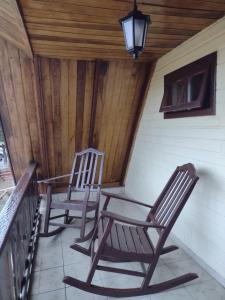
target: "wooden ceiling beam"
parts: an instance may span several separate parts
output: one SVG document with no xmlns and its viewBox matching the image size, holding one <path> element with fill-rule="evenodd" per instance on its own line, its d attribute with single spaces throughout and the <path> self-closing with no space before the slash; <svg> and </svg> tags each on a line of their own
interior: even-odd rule
<svg viewBox="0 0 225 300">
<path fill-rule="evenodd" d="M 54 5 L 48 9 L 42 5 L 33 7 L 26 8 L 26 6 L 23 10 L 24 17 L 28 16 L 32 16 L 36 17 L 40 16 L 50 18 L 48 19 L 54 18 L 62 20 L 72 20 L 80 22 L 92 23 L 103 24 L 116 24 L 119 26 L 118 20 L 125 15 L 123 13 L 117 14 L 110 11 L 105 12 L 101 9 L 82 9 L 76 8 L 76 10 L 72 11 L 71 8 L 63 6 L 64 7 L 57 7 L 54 2 Z M 197 26 L 202 27 L 210 25 L 215 19 L 201 18 L 196 18 L 188 16 L 178 16 L 158 14 L 152 14 L 151 19 L 153 23 L 167 23 L 167 24 L 171 23 L 171 25 L 179 23 L 183 24 L 187 24 L 191 26 Z"/>
<path fill-rule="evenodd" d="M 117 50 L 106 52 L 108 51 L 93 51 L 89 50 L 83 51 L 83 49 L 70 49 L 56 48 L 58 49 L 48 47 L 48 48 L 40 46 L 38 46 L 35 51 L 36 51 L 36 54 L 44 57 L 55 58 L 66 59 L 87 60 L 94 60 L 99 59 L 99 57 L 104 60 L 126 60 L 131 61 L 131 56 L 125 51 L 121 51 Z M 163 55 L 163 53 L 155 53 L 145 52 L 140 58 L 137 62 L 146 62 L 151 61 Z"/>
<path fill-rule="evenodd" d="M 100 46 L 103 45 L 110 45 L 113 47 L 118 47 L 122 46 L 124 48 L 124 37 L 113 37 L 109 35 L 107 36 L 85 35 L 80 35 L 69 33 L 56 32 L 52 31 L 48 31 L 30 30 L 30 36 L 32 40 L 46 40 L 55 41 L 70 42 L 74 44 L 81 43 L 86 44 L 86 47 L 90 47 L 90 44 L 95 44 Z M 155 38 L 150 35 L 146 42 L 146 49 L 152 47 L 156 47 L 161 48 L 166 47 L 168 48 L 175 47 L 184 41 L 184 39 L 169 39 L 169 37 L 165 38 Z"/>
<path fill-rule="evenodd" d="M 179 8 L 192 9 L 196 7 L 198 10 L 220 11 L 225 11 L 225 4 L 224 2 L 220 2 L 203 0 L 187 0 L 183 1 L 177 0 L 141 0 L 142 5 L 143 4 L 160 6 L 174 8 Z M 127 0 L 130 1 L 132 3 L 133 1 L 131 0 Z"/>
<path fill-rule="evenodd" d="M 34 36 L 47 31 L 52 32 L 56 32 L 60 35 L 62 33 L 66 33 L 71 34 L 71 38 L 74 34 L 77 38 L 87 38 L 94 39 L 99 38 L 103 40 L 105 39 L 108 40 L 114 40 L 123 41 L 124 44 L 124 40 L 123 33 L 122 31 L 98 30 L 92 28 L 88 29 L 70 27 L 45 24 L 38 24 L 28 23 L 29 30 L 30 34 Z M 171 34 L 157 33 L 152 33 L 150 29 L 149 35 L 148 33 L 147 41 L 154 40 L 167 40 L 172 41 L 170 40 L 182 41 L 186 40 L 187 37 L 181 34 Z"/>
</svg>

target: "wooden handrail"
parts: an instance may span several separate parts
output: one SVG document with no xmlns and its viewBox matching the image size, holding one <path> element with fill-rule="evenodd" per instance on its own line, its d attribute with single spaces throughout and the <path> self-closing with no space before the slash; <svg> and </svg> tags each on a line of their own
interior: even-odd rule
<svg viewBox="0 0 225 300">
<path fill-rule="evenodd" d="M 7 236 L 9 232 L 15 218 L 22 199 L 29 185 L 31 179 L 36 169 L 37 165 L 36 163 L 31 163 L 16 185 L 15 189 L 11 195 L 0 213 L 0 256 L 2 250 L 4 246 L 5 241 L 7 240 Z"/>
<path fill-rule="evenodd" d="M 37 238 L 40 221 L 40 215 L 38 210 L 40 201 L 37 187 L 36 176 L 37 163 L 31 163 L 25 171 L 5 205 L 0 213 L 0 300 L 16 299 L 25 300 L 29 299 L 29 288 L 34 256 L 37 243 Z"/>
</svg>

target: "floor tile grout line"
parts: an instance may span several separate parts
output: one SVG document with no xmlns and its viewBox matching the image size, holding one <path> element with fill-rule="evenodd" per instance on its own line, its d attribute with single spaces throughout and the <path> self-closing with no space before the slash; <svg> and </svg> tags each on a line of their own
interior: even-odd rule
<svg viewBox="0 0 225 300">
<path fill-rule="evenodd" d="M 67 298 L 66 287 L 64 287 L 65 300 L 67 300 Z"/>
<path fill-rule="evenodd" d="M 65 276 L 65 266 L 64 257 L 63 244 L 62 237 L 62 233 L 60 233 L 60 239 L 61 249 L 62 253 L 61 251 L 62 255 L 63 267 L 63 276 Z M 67 300 L 66 285 L 65 283 L 64 285 L 64 290 L 65 300 Z"/>
<path fill-rule="evenodd" d="M 60 265 L 52 267 L 48 267 L 43 269 L 36 270 L 35 269 L 33 273 L 40 272 L 44 271 L 58 268 L 63 267 L 63 263 L 62 265 Z"/>
<path fill-rule="evenodd" d="M 53 292 L 65 289 L 63 288 L 60 288 L 56 289 L 48 291 L 37 293 L 31 295 L 31 297 L 34 296 L 41 295 Z"/>
<path fill-rule="evenodd" d="M 191 298 L 193 300 L 198 300 L 194 297 L 193 297 L 191 293 L 187 290 L 185 286 L 184 287 L 185 290 Z"/>
</svg>

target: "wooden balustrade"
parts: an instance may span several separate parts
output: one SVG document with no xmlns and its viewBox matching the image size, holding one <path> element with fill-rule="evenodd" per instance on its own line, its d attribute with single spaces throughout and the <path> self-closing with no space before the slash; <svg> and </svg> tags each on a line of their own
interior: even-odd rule
<svg viewBox="0 0 225 300">
<path fill-rule="evenodd" d="M 36 180 L 36 163 L 31 163 L 19 181 L 15 189 L 8 200 L 0 214 L 0 300 L 9 300 L 28 299 L 29 288 L 30 284 L 30 276 L 31 274 L 39 224 L 40 216 L 38 212 L 39 198 Z"/>
</svg>

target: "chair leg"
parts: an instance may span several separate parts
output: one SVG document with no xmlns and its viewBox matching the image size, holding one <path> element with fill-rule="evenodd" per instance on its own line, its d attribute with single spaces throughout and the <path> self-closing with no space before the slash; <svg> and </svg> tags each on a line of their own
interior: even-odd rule
<svg viewBox="0 0 225 300">
<path fill-rule="evenodd" d="M 90 284 L 93 278 L 94 274 L 96 270 L 97 265 L 100 258 L 100 256 L 105 245 L 105 243 L 111 230 L 113 224 L 113 220 L 111 219 L 109 219 L 105 230 L 100 243 L 96 252 L 93 258 L 90 270 L 88 274 L 87 280 L 87 284 Z"/>
<path fill-rule="evenodd" d="M 155 257 L 151 263 L 151 265 L 150 263 L 147 269 L 146 274 L 146 275 L 142 283 L 142 284 L 141 288 L 146 289 L 148 286 L 150 282 L 156 267 L 158 261 L 158 257 Z"/>
<path fill-rule="evenodd" d="M 46 212 L 45 219 L 44 230 L 44 234 L 48 234 L 49 224 L 49 222 L 51 210 L 52 195 L 51 192 L 52 194 L 52 189 L 51 185 L 48 185 L 47 190 L 47 199 Z"/>
<path fill-rule="evenodd" d="M 65 229 L 62 227 L 58 228 L 50 232 L 49 231 L 49 224 L 51 211 L 52 195 L 52 186 L 50 185 L 48 185 L 47 190 L 47 197 L 46 212 L 45 216 L 44 231 L 43 233 L 39 233 L 38 236 L 41 237 L 50 237 L 55 235 L 63 231 Z"/>
<path fill-rule="evenodd" d="M 80 234 L 80 240 L 82 241 L 84 239 L 85 235 L 86 219 L 87 212 L 86 211 L 86 204 L 84 204 L 84 207 L 82 211 L 81 225 Z"/>
<path fill-rule="evenodd" d="M 69 222 L 69 210 L 65 210 L 64 224 L 68 224 Z"/>
</svg>

